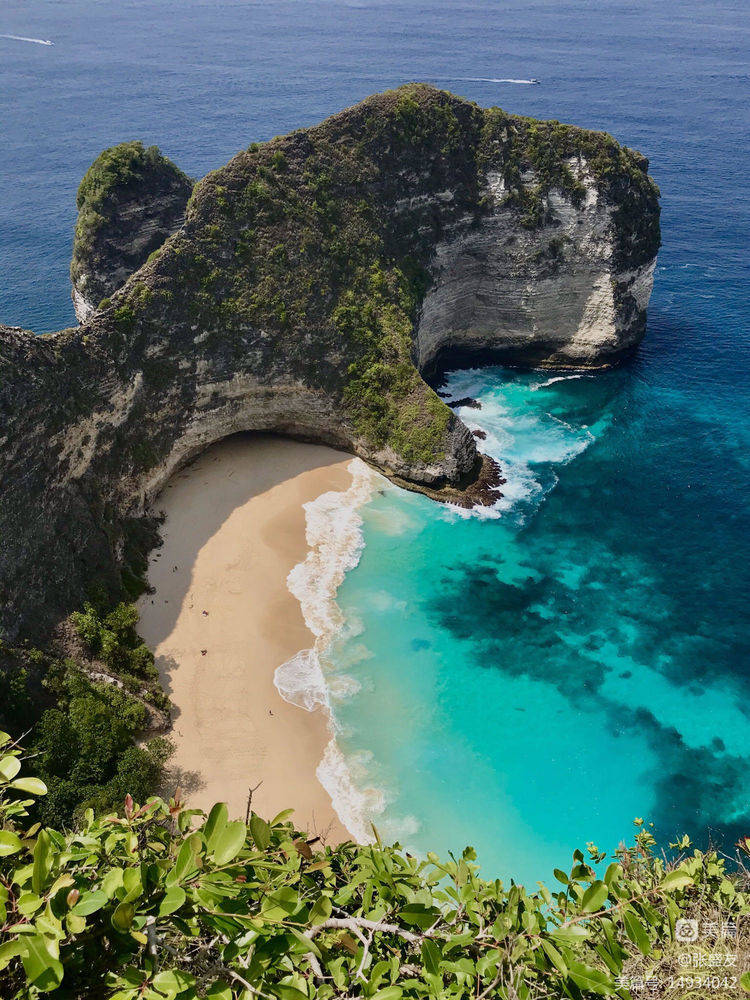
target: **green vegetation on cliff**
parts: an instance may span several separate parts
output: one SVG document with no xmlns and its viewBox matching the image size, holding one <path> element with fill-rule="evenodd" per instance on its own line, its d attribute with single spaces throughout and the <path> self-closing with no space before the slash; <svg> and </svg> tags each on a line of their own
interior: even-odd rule
<svg viewBox="0 0 750 1000">
<path fill-rule="evenodd" d="M 85 275 L 89 283 L 92 279 L 91 273 L 112 268 L 112 243 L 132 271 L 143 262 L 151 251 L 162 244 L 168 229 L 181 215 L 192 187 L 192 181 L 155 146 L 145 148 L 141 142 L 131 141 L 104 150 L 90 166 L 79 186 L 76 199 L 78 211 L 71 265 L 71 277 L 75 287 Z M 142 199 L 147 192 L 154 208 L 147 214 L 154 230 L 150 246 L 136 248 L 131 245 L 133 236 L 131 213 L 123 216 L 122 209 L 130 203 Z M 120 282 L 111 287 L 98 287 L 90 291 L 114 291 Z"/>
<path fill-rule="evenodd" d="M 57 657 L 33 648 L 0 646 L 0 724 L 25 741 L 35 757 L 35 770 L 47 784 L 50 792 L 38 805 L 38 818 L 47 823 L 67 826 L 89 806 L 99 811 L 113 808 L 129 792 L 143 799 L 157 788 L 170 748 L 166 740 L 157 737 L 142 743 L 143 734 L 154 728 L 154 718 L 159 728 L 165 725 L 168 701 L 159 684 L 152 655 L 136 634 L 137 611 L 132 605 L 120 604 L 107 614 L 88 603 L 84 611 L 71 617 L 81 646 Z"/>
<path fill-rule="evenodd" d="M 456 213 L 476 205 L 476 172 L 473 143 L 478 135 L 479 108 L 430 88 L 412 87 L 382 94 L 312 130 L 253 146 L 197 185 L 188 206 L 185 242 L 178 238 L 170 247 L 170 259 L 156 258 L 154 275 L 168 275 L 176 264 L 189 291 L 189 321 L 210 333 L 228 354 L 244 352 L 249 329 L 263 329 L 266 339 L 263 357 L 289 356 L 298 377 L 339 394 L 357 433 L 374 449 L 390 445 L 407 462 L 431 464 L 442 460 L 450 411 L 419 376 L 412 359 L 413 328 L 429 281 L 426 268 L 440 223 L 425 211 L 426 230 L 406 229 L 391 210 L 399 180 L 396 162 L 411 143 L 408 168 L 429 175 L 428 187 L 437 191 L 449 185 L 457 189 Z M 166 315 L 165 280 L 151 281 L 155 299 L 144 309 L 135 285 L 123 296 L 137 321 Z M 313 336 L 319 347 L 312 358 L 308 346 Z M 463 149 L 467 128 L 472 141 Z"/>
<path fill-rule="evenodd" d="M 551 120 L 545 121 L 509 114 L 496 107 L 486 112 L 477 161 L 484 170 L 501 168 L 507 194 L 506 201 L 521 212 L 521 224 L 532 229 L 546 223 L 549 209 L 546 199 L 552 189 L 568 194 L 575 206 L 581 206 L 587 190 L 573 172 L 571 164 L 584 160 L 588 171 L 603 193 L 618 204 L 615 214 L 620 236 L 619 254 L 633 267 L 653 259 L 661 243 L 657 202 L 660 192 L 648 173 L 648 160 L 640 154 L 617 143 L 611 135 Z M 649 204 L 656 210 L 646 213 L 642 210 Z"/>
<path fill-rule="evenodd" d="M 230 819 L 225 805 L 215 805 L 208 816 L 179 802 L 153 798 L 140 805 L 127 795 L 122 811 L 98 818 L 90 809 L 77 830 L 66 832 L 29 824 L 27 809 L 46 789 L 38 779 L 21 775 L 18 747 L 0 733 L 0 978 L 7 1000 L 30 1000 L 40 994 L 102 1000 L 253 1000 L 340 1000 L 359 997 L 375 1000 L 455 1000 L 638 997 L 638 982 L 655 981 L 661 997 L 704 999 L 707 992 L 684 973 L 683 954 L 721 957 L 721 968 L 709 990 L 716 1000 L 750 992 L 747 942 L 740 919 L 750 914 L 745 876 L 729 875 L 724 860 L 712 852 L 690 851 L 687 838 L 673 848 L 681 852 L 668 864 L 654 852 L 654 838 L 641 828 L 630 848 L 621 847 L 608 865 L 598 848 L 575 852 L 570 871 L 555 870 L 553 882 L 532 893 L 517 885 L 481 879 L 471 847 L 458 858 L 418 860 L 397 846 L 344 844 L 333 848 L 305 839 L 283 813 L 269 823 L 253 813 L 247 823 Z M 710 938 L 684 946 L 677 921 L 686 918 L 717 929 Z M 737 928 L 736 938 L 718 938 L 727 924 Z"/>
<path fill-rule="evenodd" d="M 428 287 L 434 248 L 456 225 L 477 224 L 496 207 L 484 193 L 487 172 L 502 171 L 507 191 L 504 208 L 517 214 L 520 225 L 537 227 L 547 220 L 547 195 L 556 187 L 579 205 L 584 189 L 566 161 L 582 156 L 604 195 L 621 204 L 620 248 L 623 256 L 649 260 L 659 246 L 658 197 L 644 158 L 618 145 L 610 136 L 552 122 L 533 122 L 495 108 L 486 110 L 431 87 L 415 84 L 372 97 L 316 127 L 252 146 L 196 185 L 187 207 L 186 225 L 162 253 L 157 253 L 118 298 L 112 317 L 119 330 L 126 316 L 128 334 L 150 339 L 178 321 L 200 331 L 231 364 L 245 357 L 252 341 L 255 368 L 274 370 L 282 357 L 299 380 L 340 398 L 355 433 L 373 450 L 389 447 L 404 463 L 432 465 L 442 462 L 451 413 L 416 371 L 413 355 L 414 328 Z M 522 178 L 532 170 L 534 183 Z"/>
</svg>

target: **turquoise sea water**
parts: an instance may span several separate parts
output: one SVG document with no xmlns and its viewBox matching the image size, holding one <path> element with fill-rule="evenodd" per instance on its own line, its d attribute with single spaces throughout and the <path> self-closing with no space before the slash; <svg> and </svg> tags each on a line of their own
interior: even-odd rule
<svg viewBox="0 0 750 1000">
<path fill-rule="evenodd" d="M 67 278 L 78 181 L 95 155 L 108 144 L 133 137 L 157 143 L 187 171 L 198 177 L 253 141 L 311 123 L 376 90 L 414 79 L 432 80 L 485 105 L 602 128 L 647 154 L 663 195 L 663 239 L 646 340 L 634 361 L 616 372 L 578 379 L 497 369 L 452 375 L 450 388 L 483 401 L 464 417 L 488 432 L 487 446 L 500 460 L 508 478 L 499 518 L 466 518 L 389 488 L 363 509 L 366 549 L 340 591 L 340 603 L 359 633 L 335 650 L 338 668 L 359 680 L 360 691 L 337 706 L 343 751 L 359 761 L 363 779 L 387 791 L 390 801 L 378 823 L 418 849 L 477 846 L 485 873 L 542 879 L 588 839 L 609 850 L 630 834 L 634 815 L 653 821 L 664 838 L 682 829 L 731 839 L 750 830 L 748 695 L 750 537 L 748 448 L 750 304 L 748 285 L 750 210 L 746 182 L 750 121 L 750 31 L 745 0 L 647 2 L 381 0 L 181 1 L 6 0 L 0 12 L 0 33 L 54 40 L 52 47 L 0 38 L 0 270 L 0 319 L 42 332 L 73 323 Z M 534 77 L 540 86 L 486 82 Z"/>
<path fill-rule="evenodd" d="M 359 782 L 383 788 L 390 802 L 377 824 L 417 848 L 447 850 L 472 842 L 489 872 L 536 880 L 588 840 L 610 850 L 631 834 L 636 815 L 654 823 L 662 836 L 688 829 L 704 840 L 709 827 L 730 837 L 745 828 L 749 788 L 747 686 L 741 667 L 744 593 L 733 592 L 741 554 L 711 547 L 747 513 L 716 508 L 705 526 L 706 500 L 717 501 L 726 484 L 703 481 L 698 469 L 712 439 L 710 418 L 697 416 L 688 397 L 664 402 L 635 369 L 587 378 L 493 369 L 454 373 L 447 382 L 456 399 L 470 394 L 482 402 L 482 410 L 461 408 L 465 421 L 488 432 L 485 447 L 502 461 L 508 479 L 496 520 L 438 510 L 424 498 L 388 488 L 364 509 L 365 552 L 338 595 L 354 635 L 335 652 L 338 667 L 357 680 L 362 690 L 335 708 L 344 730 L 338 745 L 359 764 Z M 698 455 L 670 456 L 654 427 L 690 427 L 694 441 L 704 437 Z"/>
</svg>

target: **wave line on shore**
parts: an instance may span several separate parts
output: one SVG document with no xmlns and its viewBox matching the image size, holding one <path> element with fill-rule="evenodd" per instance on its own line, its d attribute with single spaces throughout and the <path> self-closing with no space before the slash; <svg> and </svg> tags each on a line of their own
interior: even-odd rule
<svg viewBox="0 0 750 1000">
<path fill-rule="evenodd" d="M 274 674 L 275 686 L 284 700 L 308 711 L 323 708 L 328 714 L 332 736 L 315 774 L 331 798 L 333 806 L 341 821 L 359 842 L 371 841 L 370 817 L 384 808 L 384 794 L 376 789 L 358 787 L 353 769 L 355 762 L 347 762 L 335 739 L 337 727 L 331 704 L 331 687 L 324 667 L 328 650 L 346 626 L 344 616 L 336 601 L 336 594 L 347 573 L 358 564 L 364 547 L 360 509 L 373 495 L 377 475 L 362 460 L 354 458 L 347 467 L 353 482 L 346 491 L 330 491 L 303 505 L 306 517 L 306 537 L 309 548 L 306 558 L 292 569 L 287 578 L 288 589 L 299 602 L 305 622 L 315 638 L 313 647 L 301 651 L 277 668 Z M 350 692 L 355 682 L 338 674 L 336 690 Z"/>
</svg>

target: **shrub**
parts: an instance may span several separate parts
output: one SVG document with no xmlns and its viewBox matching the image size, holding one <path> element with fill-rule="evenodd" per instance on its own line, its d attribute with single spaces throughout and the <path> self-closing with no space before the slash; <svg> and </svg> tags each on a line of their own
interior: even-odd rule
<svg viewBox="0 0 750 1000">
<path fill-rule="evenodd" d="M 100 809 L 111 809 L 122 800 L 127 790 L 135 790 L 139 797 L 145 797 L 157 787 L 170 748 L 164 740 L 152 740 L 145 746 L 136 746 L 135 741 L 148 723 L 148 711 L 142 703 L 112 684 L 93 683 L 71 663 L 47 680 L 47 686 L 53 688 L 57 706 L 43 711 L 32 734 L 32 746 L 36 756 L 38 773 L 50 787 L 50 795 L 39 804 L 39 816 L 45 823 L 68 825 L 91 804 Z"/>
<path fill-rule="evenodd" d="M 84 642 L 90 655 L 101 659 L 117 673 L 130 674 L 148 681 L 156 681 L 158 677 L 153 656 L 136 632 L 138 613 L 134 605 L 121 602 L 110 613 L 103 613 L 90 603 L 85 604 L 83 612 L 76 612 L 70 618 L 79 636 Z"/>
<path fill-rule="evenodd" d="M 153 797 L 140 807 L 126 794 L 122 813 L 99 817 L 89 807 L 79 831 L 66 833 L 27 825 L 28 807 L 47 790 L 37 778 L 20 777 L 19 749 L 2 733 L 0 767 L 0 963 L 4 997 L 22 1000 L 44 993 L 115 1000 L 250 1000 L 255 997 L 296 1000 L 457 998 L 518 1000 L 631 996 L 624 982 L 629 971 L 679 971 L 675 922 L 682 917 L 733 920 L 750 912 L 749 899 L 715 853 L 695 851 L 668 864 L 653 853 L 653 837 L 641 828 L 633 848 L 622 848 L 602 873 L 595 870 L 605 856 L 591 845 L 588 860 L 577 850 L 570 872 L 554 871 L 558 887 L 529 893 L 518 885 L 480 879 L 472 848 L 444 863 L 431 853 L 424 861 L 384 844 L 323 847 L 296 831 L 284 812 L 269 823 L 253 813 L 248 822 L 230 821 L 226 805 L 217 803 L 208 814 Z M 736 996 L 737 980 L 750 993 L 750 974 L 737 972 L 730 992 L 712 988 L 712 997 Z"/>
</svg>

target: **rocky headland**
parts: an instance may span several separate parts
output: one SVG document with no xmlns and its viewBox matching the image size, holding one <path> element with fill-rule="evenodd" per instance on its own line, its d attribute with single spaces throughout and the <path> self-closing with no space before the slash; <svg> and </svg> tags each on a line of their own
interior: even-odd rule
<svg viewBox="0 0 750 1000">
<path fill-rule="evenodd" d="M 81 603 L 92 584 L 115 597 L 141 573 L 154 533 L 149 504 L 173 472 L 218 440 L 241 430 L 269 431 L 326 444 L 357 454 L 401 484 L 443 499 L 471 504 L 499 482 L 499 471 L 478 452 L 476 439 L 426 381 L 452 362 L 493 357 L 515 364 L 585 368 L 612 365 L 631 353 L 642 337 L 660 237 L 658 195 L 645 158 L 604 134 L 485 109 L 428 86 L 413 85 L 372 97 L 316 126 L 247 149 L 195 185 L 157 151 L 130 142 L 101 154 L 81 183 L 72 276 L 79 327 L 46 336 L 0 326 L 0 636 L 37 638 Z"/>
</svg>

